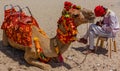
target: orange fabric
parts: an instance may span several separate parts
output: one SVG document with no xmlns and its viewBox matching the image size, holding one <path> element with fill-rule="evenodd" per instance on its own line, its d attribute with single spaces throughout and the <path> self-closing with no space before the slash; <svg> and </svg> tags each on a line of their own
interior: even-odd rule
<svg viewBox="0 0 120 71">
<path fill-rule="evenodd" d="M 15 25 L 9 26 L 10 27 L 5 30 L 8 38 L 9 38 L 19 44 L 26 46 L 30 46 L 31 48 L 32 43 L 32 39 L 31 38 L 32 34 L 31 30 L 32 32 L 31 27 L 31 25 L 22 23 L 23 22 L 19 22 L 19 23 Z M 17 26 L 17 30 L 16 28 Z M 18 26 L 18 24 L 19 24 L 19 25 Z"/>
<path fill-rule="evenodd" d="M 38 27 L 39 29 L 39 26 L 34 18 L 30 16 L 25 15 L 25 13 L 23 12 L 16 12 L 14 8 L 6 10 L 5 9 L 5 14 L 4 21 L 1 27 L 4 31 L 5 30 L 6 33 L 8 38 L 9 38 L 17 43 L 22 45 L 31 47 L 32 45 L 32 37 L 31 39 L 32 35 L 32 31 L 31 26 L 34 25 Z M 32 24 L 27 23 L 27 22 L 31 22 Z"/>
<path fill-rule="evenodd" d="M 96 6 L 94 10 L 96 17 L 99 17 L 105 14 L 105 10 L 104 7 L 99 5 L 100 6 Z"/>
<path fill-rule="evenodd" d="M 63 16 L 58 20 L 58 24 L 62 24 L 64 27 L 66 31 L 66 33 L 63 33 L 58 27 L 57 32 L 57 36 L 61 42 L 65 43 L 64 44 L 68 43 L 72 41 L 74 41 L 74 37 L 77 33 L 77 29 L 75 23 L 74 25 L 74 20 L 72 18 Z"/>
</svg>

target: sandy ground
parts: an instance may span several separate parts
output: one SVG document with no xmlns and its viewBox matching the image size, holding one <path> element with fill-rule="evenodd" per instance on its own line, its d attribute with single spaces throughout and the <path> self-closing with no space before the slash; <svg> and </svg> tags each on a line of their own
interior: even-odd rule
<svg viewBox="0 0 120 71">
<path fill-rule="evenodd" d="M 62 65 L 62 63 L 52 63 L 53 68 L 48 71 L 120 71 L 120 42 L 119 44 L 120 38 L 120 34 L 119 32 L 116 38 L 117 44 L 117 52 L 112 52 L 112 56 L 111 60 L 110 58 L 106 56 L 107 52 L 107 50 L 103 48 L 99 50 L 98 51 L 98 52 L 94 54 L 90 54 L 86 56 L 81 53 L 86 46 L 86 45 L 77 42 L 73 42 L 68 50 L 63 54 L 65 61 Z M 55 36 L 56 33 L 57 23 L 56 23 L 60 16 L 61 16 L 61 12 L 63 8 L 63 4 L 65 0 L 0 0 L 0 25 L 2 24 L 4 15 L 4 5 L 11 4 L 15 5 L 19 5 L 22 7 L 28 6 L 30 8 L 33 15 L 35 17 L 39 24 L 42 29 L 47 33 L 49 37 L 51 37 Z M 25 62 L 24 57 L 23 59 L 24 52 L 10 47 L 2 47 L 2 31 L 0 28 L 0 71 L 42 71 L 41 69 L 36 67 L 32 66 Z M 120 22 L 120 0 L 68 0 L 82 7 L 93 10 L 96 5 L 103 5 L 111 9 L 115 12 L 119 19 Z M 78 38 L 83 36 L 86 31 L 87 30 L 87 25 L 81 25 L 78 28 L 79 31 Z M 85 28 L 86 28 L 86 30 L 81 30 Z M 25 10 L 28 14 L 29 16 L 29 13 Z"/>
</svg>

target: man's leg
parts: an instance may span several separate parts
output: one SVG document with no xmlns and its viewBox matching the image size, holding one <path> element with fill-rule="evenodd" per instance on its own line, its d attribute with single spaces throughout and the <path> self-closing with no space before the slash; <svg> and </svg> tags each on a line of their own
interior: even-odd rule
<svg viewBox="0 0 120 71">
<path fill-rule="evenodd" d="M 82 43 L 87 44 L 87 40 L 90 34 L 90 31 L 92 31 L 94 27 L 91 25 L 93 25 L 92 23 L 89 27 L 89 28 L 86 33 L 82 38 L 80 38 L 78 42 Z"/>
<path fill-rule="evenodd" d="M 94 31 L 90 31 L 89 36 L 89 46 L 90 44 L 89 48 L 90 50 L 94 50 L 94 41 L 95 35 Z"/>
<path fill-rule="evenodd" d="M 94 31 L 90 31 L 89 34 L 89 49 L 88 50 L 83 52 L 83 54 L 87 54 L 95 52 L 94 51 L 94 41 L 95 35 Z"/>
</svg>

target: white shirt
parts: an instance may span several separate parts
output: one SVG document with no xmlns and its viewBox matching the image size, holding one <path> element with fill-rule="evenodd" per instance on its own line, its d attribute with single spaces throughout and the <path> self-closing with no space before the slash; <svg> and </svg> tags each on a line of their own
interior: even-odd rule
<svg viewBox="0 0 120 71">
<path fill-rule="evenodd" d="M 118 19 L 114 12 L 110 10 L 109 9 L 103 19 L 104 26 L 103 24 L 102 28 L 107 32 L 111 32 L 113 35 L 114 36 L 115 36 L 117 31 L 118 31 L 120 27 L 119 24 Z"/>
</svg>

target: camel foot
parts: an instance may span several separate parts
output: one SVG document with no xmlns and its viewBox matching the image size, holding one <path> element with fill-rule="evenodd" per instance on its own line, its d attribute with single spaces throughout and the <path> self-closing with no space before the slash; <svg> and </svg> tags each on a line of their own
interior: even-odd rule
<svg viewBox="0 0 120 71">
<path fill-rule="evenodd" d="M 48 70 L 52 68 L 50 65 L 46 64 L 42 66 L 41 69 L 46 70 Z"/>
</svg>

